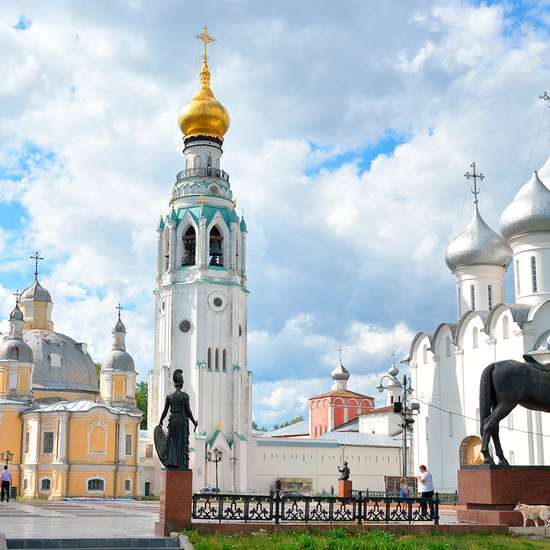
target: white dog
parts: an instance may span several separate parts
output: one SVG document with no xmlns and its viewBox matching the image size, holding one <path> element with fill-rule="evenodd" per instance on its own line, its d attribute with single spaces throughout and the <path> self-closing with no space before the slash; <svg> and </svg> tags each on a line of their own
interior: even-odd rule
<svg viewBox="0 0 550 550">
<path fill-rule="evenodd" d="M 542 505 L 529 505 L 518 503 L 514 509 L 516 511 L 520 512 L 523 516 L 523 527 L 526 527 L 529 520 L 532 520 L 538 528 L 538 521 L 539 517 L 543 522 L 543 525 L 550 526 L 550 506 Z"/>
</svg>

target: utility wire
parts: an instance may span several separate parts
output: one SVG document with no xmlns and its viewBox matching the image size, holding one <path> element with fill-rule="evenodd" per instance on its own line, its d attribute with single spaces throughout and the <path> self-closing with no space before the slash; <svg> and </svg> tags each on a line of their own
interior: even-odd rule
<svg viewBox="0 0 550 550">
<path fill-rule="evenodd" d="M 447 410 L 430 403 L 429 403 L 417 398 L 412 398 L 423 404 L 441 411 L 445 412 L 464 418 L 478 422 L 480 422 L 480 419 L 471 417 L 452 411 Z M 550 434 L 546 434 L 524 430 L 517 428 L 504 427 L 503 429 L 534 435 L 545 437 L 550 437 Z"/>
</svg>

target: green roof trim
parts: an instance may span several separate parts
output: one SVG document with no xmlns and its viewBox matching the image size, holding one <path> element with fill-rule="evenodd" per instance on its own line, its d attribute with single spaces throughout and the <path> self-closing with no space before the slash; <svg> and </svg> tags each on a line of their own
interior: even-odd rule
<svg viewBox="0 0 550 550">
<path fill-rule="evenodd" d="M 244 216 L 241 219 L 240 226 L 241 232 L 247 232 L 247 225 L 245 221 Z"/>
<path fill-rule="evenodd" d="M 158 231 L 163 231 L 165 227 L 165 223 L 162 215 L 161 214 L 158 227 Z"/>
<path fill-rule="evenodd" d="M 208 225 L 210 223 L 218 212 L 222 217 L 228 227 L 233 223 L 238 222 L 238 217 L 233 209 L 230 209 L 222 206 L 198 205 L 180 208 L 178 208 L 176 220 L 177 218 L 178 223 L 189 213 L 198 225 L 199 218 L 205 217 Z"/>
<path fill-rule="evenodd" d="M 178 215 L 174 209 L 172 208 L 170 215 L 170 220 L 178 222 Z"/>
<path fill-rule="evenodd" d="M 239 365 L 233 364 L 235 365 L 232 365 L 233 370 L 236 371 L 240 371 L 240 367 L 241 368 Z"/>
<path fill-rule="evenodd" d="M 206 432 L 200 432 L 195 434 L 195 439 L 200 440 L 206 440 Z"/>
<path fill-rule="evenodd" d="M 213 434 L 208 442 L 209 445 L 212 446 L 220 433 L 219 429 L 218 431 L 217 429 Z"/>
<path fill-rule="evenodd" d="M 199 368 L 204 368 L 206 367 L 206 363 L 205 361 L 201 361 L 197 360 L 196 363 L 196 367 Z"/>
<path fill-rule="evenodd" d="M 235 432 L 235 435 L 242 441 L 247 441 L 247 439 L 245 435 L 243 434 L 241 434 L 237 432 Z"/>
</svg>

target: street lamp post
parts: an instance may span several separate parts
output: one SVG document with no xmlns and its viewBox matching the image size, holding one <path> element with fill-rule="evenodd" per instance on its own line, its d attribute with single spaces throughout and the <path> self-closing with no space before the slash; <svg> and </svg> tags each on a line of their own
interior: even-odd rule
<svg viewBox="0 0 550 550">
<path fill-rule="evenodd" d="M 400 396 L 398 401 L 393 403 L 394 413 L 400 414 L 401 418 L 400 426 L 402 429 L 402 455 L 403 459 L 402 474 L 404 478 L 408 478 L 408 435 L 411 430 L 414 423 L 413 411 L 418 411 L 418 403 L 413 403 L 409 405 L 408 398 L 412 390 L 409 379 L 405 373 L 401 383 L 398 379 L 399 370 L 394 364 L 385 376 L 382 377 L 377 388 L 380 393 L 389 390 L 390 386 L 384 386 L 384 380 L 387 379 L 391 382 L 391 386 L 395 387 L 400 390 Z"/>
<path fill-rule="evenodd" d="M 11 450 L 7 450 L 0 453 L 0 460 L 5 463 L 6 466 L 8 466 L 9 462 L 12 462 L 14 454 Z"/>
<path fill-rule="evenodd" d="M 208 462 L 214 462 L 215 466 L 216 492 L 219 493 L 218 478 L 218 463 L 222 460 L 223 456 L 223 452 L 216 448 L 212 451 L 208 451 L 206 454 L 206 458 Z"/>
</svg>

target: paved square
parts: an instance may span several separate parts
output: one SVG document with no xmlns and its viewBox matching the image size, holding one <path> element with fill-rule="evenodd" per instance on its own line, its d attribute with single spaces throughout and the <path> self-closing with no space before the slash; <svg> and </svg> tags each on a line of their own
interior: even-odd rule
<svg viewBox="0 0 550 550">
<path fill-rule="evenodd" d="M 79 502 L 13 501 L 8 504 L 0 503 L 0 523 L 6 538 L 106 538 L 129 537 L 154 537 L 154 523 L 158 519 L 159 503 L 146 501 L 107 501 Z"/>
</svg>

